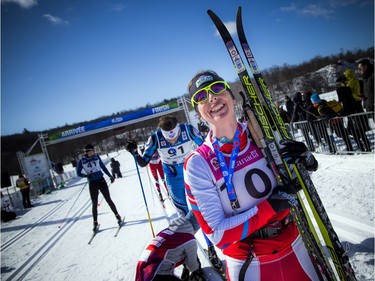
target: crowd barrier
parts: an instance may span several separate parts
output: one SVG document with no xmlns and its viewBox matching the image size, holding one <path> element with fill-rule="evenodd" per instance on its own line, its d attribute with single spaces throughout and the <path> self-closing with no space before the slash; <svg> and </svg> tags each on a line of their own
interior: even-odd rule
<svg viewBox="0 0 375 281">
<path fill-rule="evenodd" d="M 60 174 L 55 174 L 54 178 L 55 184 L 55 185 L 57 188 L 58 189 L 62 187 L 64 187 L 65 183 L 74 177 L 76 177 L 76 172 L 74 169 L 73 171 L 65 172 L 64 172 Z"/>
<path fill-rule="evenodd" d="M 287 124 L 288 129 L 295 140 L 304 142 L 311 151 L 329 154 L 351 154 L 355 152 L 358 153 L 371 153 L 374 149 L 374 135 L 375 131 L 374 124 L 374 112 L 365 112 L 348 116 L 338 117 L 328 120 L 316 120 L 312 122 L 303 121 L 290 124 Z"/>
</svg>

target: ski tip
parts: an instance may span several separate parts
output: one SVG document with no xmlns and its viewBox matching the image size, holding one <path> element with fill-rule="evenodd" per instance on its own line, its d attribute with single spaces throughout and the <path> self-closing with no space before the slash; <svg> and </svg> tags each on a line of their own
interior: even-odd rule
<svg viewBox="0 0 375 281">
<path fill-rule="evenodd" d="M 216 15 L 212 10 L 208 9 L 207 11 L 208 15 L 211 15 L 209 16 L 214 15 L 216 16 Z"/>
</svg>

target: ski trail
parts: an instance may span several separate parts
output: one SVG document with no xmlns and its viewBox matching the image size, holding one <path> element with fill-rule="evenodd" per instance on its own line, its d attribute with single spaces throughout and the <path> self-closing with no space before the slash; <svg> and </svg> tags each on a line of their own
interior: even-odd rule
<svg viewBox="0 0 375 281">
<path fill-rule="evenodd" d="M 329 216 L 331 219 L 335 229 L 341 240 L 345 240 L 351 243 L 360 245 L 366 248 L 367 250 L 372 251 L 375 249 L 373 243 L 367 243 L 368 237 L 374 237 L 374 230 L 373 225 L 366 224 L 357 220 L 352 219 L 345 216 L 330 213 Z"/>
<path fill-rule="evenodd" d="M 19 266 L 15 272 L 6 279 L 7 281 L 14 280 L 23 280 L 31 271 L 36 265 L 40 263 L 43 259 L 56 244 L 71 228 L 76 222 L 81 215 L 87 211 L 91 205 L 91 200 L 87 200 L 85 204 L 73 215 L 74 220 L 70 220 L 66 223 L 67 225 L 60 232 L 54 233 L 48 238 L 45 241 L 41 246 L 37 248 L 31 256 Z"/>
<path fill-rule="evenodd" d="M 6 241 L 2 241 L 1 249 L 1 253 L 9 247 L 13 245 L 19 240 L 26 236 L 28 233 L 41 224 L 43 224 L 49 218 L 54 214 L 67 203 L 73 198 L 82 190 L 78 189 L 67 197 L 63 202 L 54 207 L 44 215 L 32 224 Z M 6 228 L 1 230 L 3 231 L 7 229 Z"/>
</svg>

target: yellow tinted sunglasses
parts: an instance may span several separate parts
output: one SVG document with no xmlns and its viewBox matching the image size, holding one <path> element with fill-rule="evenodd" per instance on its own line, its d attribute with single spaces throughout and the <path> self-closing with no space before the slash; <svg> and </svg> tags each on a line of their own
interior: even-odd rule
<svg viewBox="0 0 375 281">
<path fill-rule="evenodd" d="M 224 81 L 216 81 L 205 87 L 198 90 L 192 95 L 191 99 L 191 103 L 194 107 L 194 104 L 201 104 L 205 102 L 208 98 L 209 94 L 209 92 L 213 93 L 214 95 L 218 95 L 222 93 L 227 89 L 230 89 L 229 85 Z"/>
</svg>

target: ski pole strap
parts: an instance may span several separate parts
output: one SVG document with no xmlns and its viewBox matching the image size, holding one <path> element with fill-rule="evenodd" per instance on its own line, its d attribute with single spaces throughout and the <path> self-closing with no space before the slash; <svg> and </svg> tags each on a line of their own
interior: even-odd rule
<svg viewBox="0 0 375 281">
<path fill-rule="evenodd" d="M 227 192 L 230 202 L 232 209 L 235 210 L 240 207 L 236 194 L 232 179 L 233 179 L 233 175 L 236 161 L 240 145 L 239 134 L 239 130 L 237 127 L 233 142 L 233 147 L 229 163 L 229 168 L 227 165 L 223 154 L 220 150 L 219 151 L 220 147 L 218 139 L 214 135 L 213 147 L 219 163 L 219 166 L 222 172 L 226 185 Z"/>
</svg>

